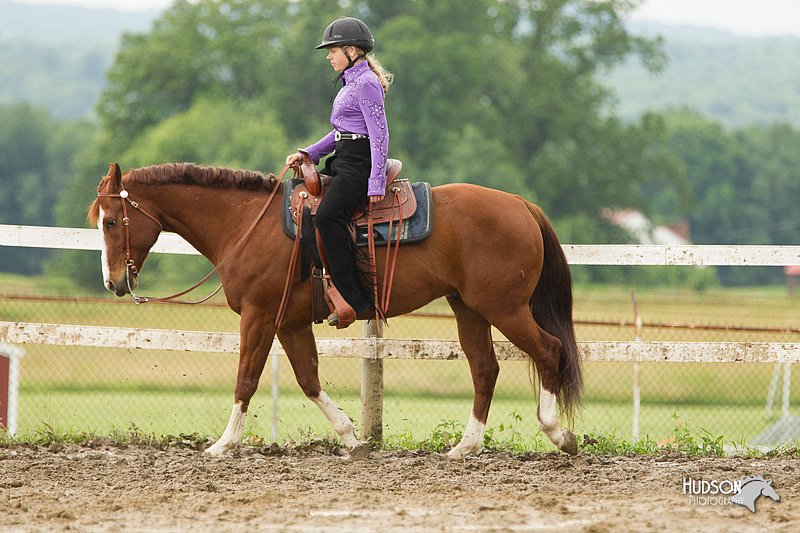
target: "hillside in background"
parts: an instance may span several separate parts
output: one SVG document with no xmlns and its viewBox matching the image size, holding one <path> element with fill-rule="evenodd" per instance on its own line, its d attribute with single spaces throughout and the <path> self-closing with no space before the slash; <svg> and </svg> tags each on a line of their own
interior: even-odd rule
<svg viewBox="0 0 800 533">
<path fill-rule="evenodd" d="M 672 107 L 688 107 L 730 126 L 737 127 L 749 124 L 766 124 L 783 121 L 796 126 L 800 126 L 800 37 L 745 37 L 707 28 L 650 24 L 632 25 L 635 33 L 651 36 L 658 34 L 665 37 L 665 50 L 669 57 L 669 63 L 663 72 L 654 75 L 649 73 L 637 62 L 632 60 L 617 68 L 607 76 L 607 83 L 619 96 L 618 113 L 626 118 L 635 118 L 647 110 L 662 110 Z"/>
<path fill-rule="evenodd" d="M 609 73 L 604 81 L 619 95 L 617 111 L 623 118 L 634 119 L 646 110 L 663 110 L 672 107 L 687 107 L 734 127 L 755 123 L 761 124 L 784 121 L 800 127 L 800 38 L 761 38 L 743 37 L 707 28 L 638 23 L 631 27 L 637 34 L 664 35 L 669 64 L 661 74 L 649 74 L 637 61 L 632 60 Z M 0 104 L 27 102 L 46 109 L 57 119 L 75 118 L 89 115 L 105 83 L 105 76 L 123 32 L 146 32 L 160 13 L 156 11 L 125 12 L 112 9 L 95 9 L 61 6 L 35 6 L 0 0 Z"/>
<path fill-rule="evenodd" d="M 4 0 L 0 0 L 0 104 L 24 102 L 47 109 L 56 119 L 67 119 L 89 115 L 105 83 L 105 72 L 110 65 L 122 34 L 126 32 L 145 32 L 159 15 L 158 11 L 125 12 L 111 9 L 92 9 L 62 6 L 27 5 Z"/>
</svg>

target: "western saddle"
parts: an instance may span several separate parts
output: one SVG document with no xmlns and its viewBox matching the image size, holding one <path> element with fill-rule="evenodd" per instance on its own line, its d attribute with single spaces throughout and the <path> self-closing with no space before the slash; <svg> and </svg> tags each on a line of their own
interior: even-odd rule
<svg viewBox="0 0 800 533">
<path fill-rule="evenodd" d="M 402 161 L 387 158 L 386 171 L 386 190 L 383 201 L 371 205 L 369 212 L 357 212 L 354 217 L 355 226 L 369 226 L 370 254 L 377 318 L 387 310 L 391 291 L 391 285 L 403 221 L 413 215 L 417 208 L 416 198 L 409 182 L 398 178 L 402 168 Z M 315 323 L 322 322 L 327 315 L 328 324 L 341 329 L 347 327 L 358 318 L 354 310 L 343 298 L 333 284 L 328 273 L 327 260 L 319 234 L 314 230 L 317 251 L 323 268 L 312 266 L 312 311 Z M 292 188 L 290 206 L 292 218 L 297 226 L 293 256 L 286 282 L 286 288 L 290 287 L 290 281 L 299 253 L 304 217 L 314 216 L 333 178 L 327 175 L 321 175 L 308 155 L 304 153 L 303 161 L 299 166 L 299 173 L 304 182 Z M 383 281 L 382 302 L 378 302 L 374 241 L 372 226 L 384 223 L 397 224 L 396 242 L 389 276 L 389 264 L 391 241 L 387 239 L 387 271 Z M 280 316 L 285 309 L 286 302 L 281 305 Z"/>
</svg>

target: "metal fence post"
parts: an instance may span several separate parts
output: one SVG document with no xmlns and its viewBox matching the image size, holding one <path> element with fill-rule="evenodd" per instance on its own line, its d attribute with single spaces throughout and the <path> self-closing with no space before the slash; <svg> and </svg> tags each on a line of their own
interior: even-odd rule
<svg viewBox="0 0 800 533">
<path fill-rule="evenodd" d="M 361 391 L 361 436 L 362 440 L 377 442 L 382 442 L 382 415 L 384 384 L 383 379 L 383 360 L 378 357 L 378 339 L 383 337 L 374 320 L 363 321 L 362 332 L 363 337 L 372 339 L 372 346 L 371 357 L 362 358 Z"/>
<path fill-rule="evenodd" d="M 280 361 L 278 353 L 271 355 L 272 381 L 271 386 L 272 411 L 271 416 L 271 442 L 277 442 L 279 431 L 279 390 L 280 368 Z"/>
<path fill-rule="evenodd" d="M 641 398 L 640 385 L 640 370 L 638 361 L 634 358 L 633 367 L 633 402 L 632 425 L 632 439 L 635 443 L 639 439 L 640 425 Z M 635 335 L 634 342 L 637 343 L 641 342 L 641 336 L 642 320 L 638 310 L 638 305 L 635 294 L 632 291 L 631 296 L 634 313 Z"/>
</svg>

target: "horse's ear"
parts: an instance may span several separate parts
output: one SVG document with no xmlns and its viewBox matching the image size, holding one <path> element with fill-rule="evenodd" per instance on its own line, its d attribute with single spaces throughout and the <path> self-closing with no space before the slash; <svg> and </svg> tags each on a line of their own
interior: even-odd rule
<svg viewBox="0 0 800 533">
<path fill-rule="evenodd" d="M 122 189 L 122 181 L 121 170 L 117 162 L 112 162 L 109 167 L 107 176 L 113 180 L 113 185 L 114 189 Z"/>
</svg>

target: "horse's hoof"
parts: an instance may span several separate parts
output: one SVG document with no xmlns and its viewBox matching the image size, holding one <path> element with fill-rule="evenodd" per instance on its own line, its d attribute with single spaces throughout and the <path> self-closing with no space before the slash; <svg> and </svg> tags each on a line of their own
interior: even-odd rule
<svg viewBox="0 0 800 533">
<path fill-rule="evenodd" d="M 447 452 L 447 454 L 446 454 L 448 458 L 454 460 L 458 460 L 460 461 L 465 459 L 465 452 L 464 454 L 462 450 L 460 450 L 456 447 Z"/>
<path fill-rule="evenodd" d="M 205 455 L 215 457 L 221 457 L 225 454 L 225 450 L 222 448 L 216 448 L 215 446 L 211 446 L 203 452 L 204 454 Z"/>
<path fill-rule="evenodd" d="M 365 459 L 369 457 L 370 453 L 370 447 L 368 443 L 364 442 L 359 444 L 352 448 L 348 448 L 348 454 L 350 458 L 355 459 Z"/>
<path fill-rule="evenodd" d="M 560 450 L 570 455 L 577 455 L 578 451 L 578 446 L 576 436 L 571 432 L 563 428 L 564 439 L 564 443 L 561 445 Z"/>
<path fill-rule="evenodd" d="M 222 457 L 231 451 L 235 447 L 228 445 L 229 446 L 222 445 L 218 442 L 206 449 L 203 453 L 206 455 L 216 457 Z"/>
</svg>

